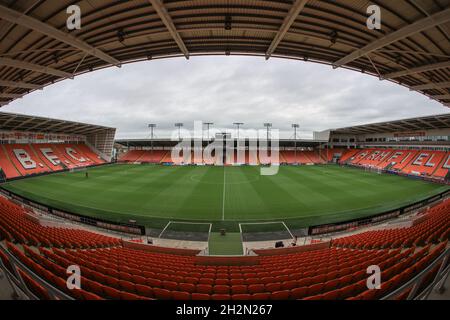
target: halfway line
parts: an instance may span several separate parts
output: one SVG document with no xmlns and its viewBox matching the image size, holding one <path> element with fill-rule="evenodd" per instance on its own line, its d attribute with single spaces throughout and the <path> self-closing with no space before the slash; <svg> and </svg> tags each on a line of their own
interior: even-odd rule
<svg viewBox="0 0 450 320">
<path fill-rule="evenodd" d="M 225 204 L 226 188 L 226 174 L 225 167 L 224 165 L 224 169 L 223 184 L 223 195 L 222 212 L 222 221 L 226 220 L 225 219 Z"/>
</svg>

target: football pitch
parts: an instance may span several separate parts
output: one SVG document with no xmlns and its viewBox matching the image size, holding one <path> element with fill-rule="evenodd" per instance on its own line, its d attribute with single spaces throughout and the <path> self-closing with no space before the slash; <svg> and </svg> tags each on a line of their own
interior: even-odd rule
<svg viewBox="0 0 450 320">
<path fill-rule="evenodd" d="M 259 167 L 246 166 L 236 167 L 135 165 L 117 164 L 88 169 L 89 177 L 83 172 L 63 173 L 31 178 L 4 184 L 3 187 L 17 194 L 40 203 L 71 212 L 118 222 L 127 222 L 131 219 L 149 228 L 162 229 L 171 221 L 211 222 L 213 232 L 225 227 L 228 231 L 239 232 L 239 223 L 283 221 L 291 230 L 319 224 L 337 222 L 372 215 L 412 203 L 444 191 L 449 187 L 393 175 L 383 175 L 358 169 L 330 165 L 322 166 L 281 166 L 278 174 L 271 176 L 261 176 Z"/>
</svg>

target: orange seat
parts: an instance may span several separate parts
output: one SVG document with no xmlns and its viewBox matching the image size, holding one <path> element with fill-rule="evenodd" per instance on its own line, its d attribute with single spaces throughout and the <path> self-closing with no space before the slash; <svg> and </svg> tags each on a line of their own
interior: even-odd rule
<svg viewBox="0 0 450 320">
<path fill-rule="evenodd" d="M 211 298 L 212 297 L 208 294 L 198 293 L 192 293 L 191 295 L 191 299 L 194 300 L 210 300 Z"/>
<path fill-rule="evenodd" d="M 194 293 L 196 289 L 196 286 L 194 284 L 190 283 L 181 283 L 178 285 L 179 289 L 179 290 L 190 293 Z"/>
<path fill-rule="evenodd" d="M 291 280 L 290 281 L 286 281 L 281 284 L 281 289 L 284 290 L 289 290 L 293 289 L 297 287 L 297 281 Z"/>
<path fill-rule="evenodd" d="M 334 290 L 323 294 L 323 300 L 338 300 L 340 296 L 340 291 L 338 290 Z"/>
<path fill-rule="evenodd" d="M 252 295 L 248 294 L 233 294 L 231 298 L 233 299 L 231 300 L 247 300 L 247 301 L 252 299 Z"/>
<path fill-rule="evenodd" d="M 174 300 L 190 300 L 191 298 L 191 294 L 187 292 L 177 291 L 172 291 L 172 296 Z"/>
<path fill-rule="evenodd" d="M 323 289 L 323 283 L 319 283 L 308 287 L 307 292 L 307 296 L 312 296 L 317 295 L 321 293 Z"/>
<path fill-rule="evenodd" d="M 178 283 L 177 283 L 173 281 L 163 281 L 162 284 L 163 288 L 171 291 L 176 291 L 180 288 L 178 288 Z"/>
<path fill-rule="evenodd" d="M 284 290 L 282 291 L 276 291 L 271 293 L 270 298 L 272 300 L 288 300 L 290 296 L 290 291 L 288 290 Z"/>
<path fill-rule="evenodd" d="M 271 292 L 280 291 L 281 289 L 281 284 L 279 283 L 271 283 L 266 285 L 265 284 L 265 289 L 267 292 Z"/>
<path fill-rule="evenodd" d="M 229 294 L 230 290 L 230 287 L 227 285 L 215 285 L 213 288 L 213 292 L 216 294 Z"/>
<path fill-rule="evenodd" d="M 308 288 L 306 287 L 299 287 L 301 288 L 296 288 L 291 290 L 290 294 L 291 298 L 296 299 L 301 299 L 305 297 L 307 293 Z"/>
<path fill-rule="evenodd" d="M 153 298 L 153 290 L 151 287 L 144 285 L 137 284 L 135 285 L 136 293 L 142 296 Z"/>
<path fill-rule="evenodd" d="M 107 297 L 114 300 L 120 300 L 121 298 L 121 296 L 120 291 L 114 288 L 106 286 L 104 286 L 103 290 Z"/>
<path fill-rule="evenodd" d="M 172 299 L 172 295 L 171 291 L 167 290 L 168 289 L 157 288 L 153 288 L 153 292 L 154 296 L 156 299 L 165 300 L 170 300 Z"/>
<path fill-rule="evenodd" d="M 268 293 L 255 293 L 251 295 L 252 300 L 269 300 L 270 296 L 270 294 Z"/>
<path fill-rule="evenodd" d="M 245 285 L 234 285 L 231 287 L 231 291 L 233 295 L 238 294 L 245 294 L 249 291 L 247 291 L 247 286 Z"/>
<path fill-rule="evenodd" d="M 248 286 L 248 292 L 252 294 L 267 292 L 265 290 L 265 286 L 261 284 L 253 284 Z"/>
<path fill-rule="evenodd" d="M 196 286 L 196 290 L 198 293 L 211 294 L 212 294 L 213 290 L 213 287 L 211 285 L 205 284 L 199 284 Z"/>
<path fill-rule="evenodd" d="M 121 300 L 141 300 L 141 299 L 138 295 L 131 293 L 123 291 L 120 292 Z"/>
<path fill-rule="evenodd" d="M 210 297 L 212 297 L 212 300 L 231 300 L 231 296 L 228 294 L 214 294 Z"/>
<path fill-rule="evenodd" d="M 122 280 L 119 281 L 120 288 L 124 291 L 131 292 L 129 293 L 134 293 L 136 292 L 135 285 L 134 283 L 128 281 Z"/>
</svg>

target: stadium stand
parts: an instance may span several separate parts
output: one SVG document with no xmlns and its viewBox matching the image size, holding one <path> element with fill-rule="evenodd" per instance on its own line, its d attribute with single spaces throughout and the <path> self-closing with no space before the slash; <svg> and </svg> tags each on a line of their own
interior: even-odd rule
<svg viewBox="0 0 450 320">
<path fill-rule="evenodd" d="M 341 159 L 348 151 L 347 149 L 341 148 L 326 148 L 328 149 L 321 150 L 321 156 L 325 159 L 327 163 L 331 163 L 334 159 Z"/>
<path fill-rule="evenodd" d="M 343 164 L 347 163 L 354 166 L 369 167 L 394 171 L 409 175 L 417 175 L 441 179 L 446 177 L 449 171 L 450 165 L 450 153 L 441 151 L 413 150 L 385 149 L 362 149 L 349 152 L 341 158 L 340 163 Z"/>
<path fill-rule="evenodd" d="M 443 160 L 447 155 L 447 153 L 438 151 L 419 151 L 411 163 L 402 170 L 404 173 L 408 174 L 423 175 L 432 176 L 436 170 Z"/>
<path fill-rule="evenodd" d="M 79 229 L 74 229 L 43 226 L 30 217 L 31 213 L 27 211 L 18 205 L 0 196 L 0 231 L 5 238 L 12 241 L 13 239 L 19 243 L 27 243 L 36 246 L 67 248 L 86 248 L 121 245 L 120 239 L 109 237 Z"/>
<path fill-rule="evenodd" d="M 118 161 L 120 162 L 133 163 L 137 162 L 142 163 L 161 163 L 166 156 L 170 152 L 161 150 L 130 150 L 119 157 Z"/>
<path fill-rule="evenodd" d="M 449 174 L 450 164 L 450 153 L 449 152 L 444 158 L 442 162 L 438 167 L 434 174 L 434 176 L 440 178 L 444 178 Z"/>
<path fill-rule="evenodd" d="M 34 174 L 37 174 L 50 171 L 40 160 L 30 147 L 29 145 L 21 144 L 7 144 L 3 145 L 6 151 L 8 157 L 19 173 L 23 176 Z"/>
<path fill-rule="evenodd" d="M 105 163 L 105 161 L 97 156 L 86 144 L 53 144 L 43 143 L 41 144 L 4 144 L 0 149 L 0 166 L 8 179 L 42 173 L 62 170 L 65 168 L 76 168 Z"/>
<path fill-rule="evenodd" d="M 447 239 L 450 233 L 450 200 L 448 200 L 430 209 L 422 215 L 424 219 L 417 224 L 410 227 L 404 227 L 392 229 L 387 229 L 374 231 L 370 231 L 355 235 L 334 240 L 333 246 L 362 249 L 389 248 L 393 248 L 417 246 L 435 243 Z"/>
<path fill-rule="evenodd" d="M 286 299 L 324 300 L 331 299 L 377 299 L 399 287 L 423 270 L 446 248 L 449 236 L 450 216 L 450 199 L 440 203 L 419 216 L 418 223 L 411 228 L 367 232 L 334 240 L 331 247 L 290 253 L 285 250 L 281 254 L 258 255 L 255 263 L 249 265 L 197 264 L 194 256 L 171 253 L 169 249 L 165 253 L 139 250 L 123 247 L 120 240 L 81 230 L 42 227 L 28 220 L 24 209 L 4 198 L 0 198 L 0 239 L 5 239 L 8 250 L 36 275 L 51 285 L 74 298 L 83 300 L 116 299 L 138 300 L 143 299 L 214 300 L 269 299 L 273 300 Z M 382 270 L 382 290 L 366 290 L 366 268 L 371 265 L 379 265 Z M 82 290 L 68 290 L 66 284 L 66 267 L 79 264 L 82 274 Z M 48 299 L 49 295 L 43 287 L 24 272 L 19 270 L 26 284 L 38 298 Z M 3 254 L 2 260 L 8 263 Z"/>
<path fill-rule="evenodd" d="M 120 162 L 126 162 L 130 163 L 137 162 L 138 159 L 143 155 L 145 151 L 141 150 L 131 150 L 121 155 L 118 160 Z"/>
<path fill-rule="evenodd" d="M 90 148 L 85 144 L 77 144 L 72 146 L 80 153 L 83 154 L 86 158 L 90 160 L 96 164 L 102 164 L 106 162 L 97 154 Z"/>
<path fill-rule="evenodd" d="M 281 151 L 282 158 L 289 164 L 305 164 L 322 163 L 325 161 L 319 157 L 318 153 L 311 151 L 300 151 L 298 150 L 297 152 L 293 151 Z"/>
<path fill-rule="evenodd" d="M 11 161 L 7 152 L 6 151 L 5 147 L 2 145 L 0 148 L 0 167 L 2 170 L 6 178 L 13 178 L 20 177 L 21 175 Z"/>
</svg>

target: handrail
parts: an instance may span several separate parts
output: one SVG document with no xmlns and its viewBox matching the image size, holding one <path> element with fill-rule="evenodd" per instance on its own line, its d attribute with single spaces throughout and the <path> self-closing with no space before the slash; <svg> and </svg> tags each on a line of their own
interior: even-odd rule
<svg viewBox="0 0 450 320">
<path fill-rule="evenodd" d="M 408 295 L 407 300 L 423 300 L 427 299 L 433 288 L 437 287 L 437 290 L 440 290 L 443 286 L 450 272 L 450 265 L 446 266 L 450 258 L 450 246 L 445 251 L 423 270 L 409 281 L 403 285 L 387 295 L 381 298 L 381 300 L 390 300 L 405 292 L 409 289 L 412 289 Z M 422 284 L 424 278 L 428 275 L 431 270 L 435 268 L 440 263 L 440 267 L 433 280 L 427 287 L 417 294 L 417 292 Z"/>
<path fill-rule="evenodd" d="M 13 255 L 0 243 L 0 249 L 8 258 L 10 264 L 13 269 L 13 274 L 4 264 L 0 258 L 0 267 L 4 272 L 14 291 L 16 291 L 14 285 L 20 289 L 29 299 L 34 300 L 39 300 L 30 290 L 23 279 L 18 271 L 18 268 L 23 271 L 35 281 L 39 284 L 46 289 L 52 299 L 59 300 L 75 300 L 65 293 L 54 287 L 46 281 L 42 279 L 31 270 L 25 265 L 16 257 Z"/>
</svg>

